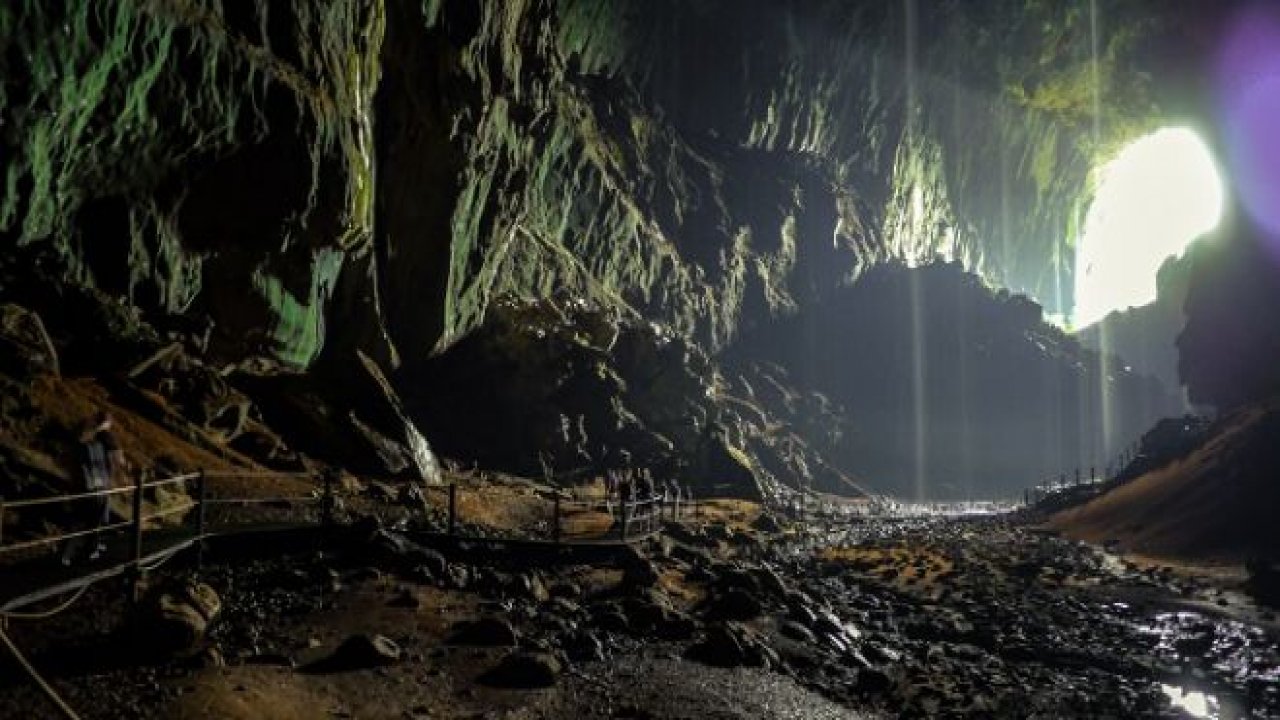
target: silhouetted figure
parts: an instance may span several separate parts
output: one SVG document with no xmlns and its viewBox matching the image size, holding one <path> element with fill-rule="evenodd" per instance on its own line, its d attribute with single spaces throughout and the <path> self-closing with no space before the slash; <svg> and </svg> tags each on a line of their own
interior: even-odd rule
<svg viewBox="0 0 1280 720">
<path fill-rule="evenodd" d="M 652 531 L 658 503 L 659 499 L 657 495 L 654 481 L 650 472 L 646 467 L 637 471 L 639 487 L 638 491 L 639 499 L 644 502 L 646 527 Z"/>
<path fill-rule="evenodd" d="M 125 459 L 112 430 L 113 420 L 107 412 L 98 412 L 80 436 L 77 457 L 82 485 L 80 492 L 95 492 L 112 489 L 116 486 L 117 476 L 125 471 Z M 110 521 L 110 499 L 107 495 L 75 501 L 75 521 L 73 532 L 99 529 Z M 62 559 L 63 564 L 70 565 L 82 551 L 83 546 L 93 546 L 87 557 L 89 561 L 96 560 L 106 549 L 105 539 L 101 533 L 73 538 L 65 544 Z"/>
</svg>

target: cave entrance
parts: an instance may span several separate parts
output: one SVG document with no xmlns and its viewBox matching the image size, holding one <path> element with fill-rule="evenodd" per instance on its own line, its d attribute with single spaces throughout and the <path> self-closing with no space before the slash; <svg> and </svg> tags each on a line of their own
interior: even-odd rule
<svg viewBox="0 0 1280 720">
<path fill-rule="evenodd" d="M 1217 226 L 1223 213 L 1224 193 L 1222 180 L 1209 148 L 1195 132 L 1186 128 L 1165 128 L 1134 141 L 1098 171 L 1096 195 L 1086 217 L 1083 232 L 1077 247 L 1073 325 L 1078 330 L 1099 321 L 1112 311 L 1148 304 L 1157 298 L 1157 270 L 1167 258 L 1181 255 L 1189 244 Z"/>
</svg>

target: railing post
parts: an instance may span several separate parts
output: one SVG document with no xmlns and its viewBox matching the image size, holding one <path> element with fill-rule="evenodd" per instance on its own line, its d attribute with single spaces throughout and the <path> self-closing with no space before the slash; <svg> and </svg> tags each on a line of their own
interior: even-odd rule
<svg viewBox="0 0 1280 720">
<path fill-rule="evenodd" d="M 554 496 L 553 503 L 553 540 L 556 545 L 560 544 L 561 540 L 561 499 L 558 493 Z"/>
<path fill-rule="evenodd" d="M 133 567 L 130 592 L 132 601 L 138 600 L 139 588 L 143 573 L 141 562 L 143 551 L 143 492 L 144 488 L 143 473 L 137 472 L 134 477 L 134 485 L 132 501 L 132 544 L 131 551 Z"/>
<path fill-rule="evenodd" d="M 197 476 L 197 502 L 196 529 L 197 540 L 196 544 L 197 554 L 197 568 L 203 567 L 205 544 L 205 537 L 207 525 L 207 485 L 205 469 L 200 469 Z"/>
<path fill-rule="evenodd" d="M 5 506 L 5 501 L 3 496 L 0 496 L 0 547 L 3 547 L 4 543 L 4 536 Z"/>
<path fill-rule="evenodd" d="M 456 533 L 457 515 L 457 487 L 456 483 L 449 484 L 448 501 L 448 535 L 453 537 Z"/>
<path fill-rule="evenodd" d="M 620 514 L 621 518 L 620 527 L 620 531 L 621 541 L 625 543 L 627 536 L 627 526 L 629 521 L 628 500 L 624 498 L 621 502 L 620 507 Z"/>
</svg>

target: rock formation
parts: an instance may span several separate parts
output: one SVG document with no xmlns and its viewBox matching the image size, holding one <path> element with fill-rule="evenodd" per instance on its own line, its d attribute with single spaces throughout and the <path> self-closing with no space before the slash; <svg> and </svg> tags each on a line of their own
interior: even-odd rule
<svg viewBox="0 0 1280 720">
<path fill-rule="evenodd" d="M 383 453 L 387 466 L 423 465 L 420 440 L 391 403 L 371 409 L 340 381 L 374 373 L 399 378 L 482 329 L 506 298 L 541 301 L 552 296 L 587 302 L 631 323 L 658 323 L 678 344 L 715 361 L 743 336 L 843 294 L 847 285 L 886 259 L 917 263 L 938 255 L 1060 311 L 1057 289 L 1071 287 L 1070 236 L 1090 192 L 1089 171 L 1106 150 L 1185 105 L 1186 89 L 1157 83 L 1147 71 L 1187 48 L 1188 25 L 1149 0 L 1111 3 L 1100 23 L 1081 7 L 1023 0 L 957 3 L 521 0 L 515 3 L 376 0 L 283 3 L 204 0 L 23 0 L 0 7 L 0 138 L 5 181 L 0 193 L 0 243 L 49 268 L 57 283 L 91 287 L 158 331 L 190 338 L 213 364 L 258 376 L 307 371 L 307 382 L 340 392 L 333 410 L 375 447 L 388 426 L 410 454 Z M 726 438 L 708 444 L 650 428 L 670 442 L 725 448 L 730 466 L 768 466 L 739 430 L 720 431 L 694 416 L 681 422 Z M 819 445 L 821 439 L 791 432 L 754 443 Z M 787 387 L 782 396 L 811 397 L 811 388 Z M 794 456 L 770 473 L 799 472 Z M 823 470 L 832 485 L 847 473 Z"/>
</svg>

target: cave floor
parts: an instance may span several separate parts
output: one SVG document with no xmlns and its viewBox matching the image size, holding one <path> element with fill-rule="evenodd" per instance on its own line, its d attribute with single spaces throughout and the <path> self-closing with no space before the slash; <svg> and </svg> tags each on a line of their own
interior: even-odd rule
<svg viewBox="0 0 1280 720">
<path fill-rule="evenodd" d="M 683 524 L 618 567 L 578 564 L 524 568 L 510 557 L 467 566 L 465 581 L 417 581 L 359 548 L 212 564 L 199 577 L 220 592 L 225 609 L 203 652 L 184 660 L 143 659 L 128 652 L 135 638 L 118 628 L 124 608 L 109 585 L 91 591 L 86 612 L 38 625 L 13 622 L 10 633 L 83 717 L 244 718 L 548 718 L 581 717 L 655 718 L 992 717 L 1274 717 L 1280 714 L 1280 634 L 1273 615 L 1248 605 L 1210 580 L 1116 558 L 1089 546 L 989 518 L 878 518 L 763 530 L 713 519 Z M 450 639 L 459 622 L 494 617 L 512 628 L 523 653 L 553 658 L 560 667 L 546 688 L 518 690 L 490 678 L 510 647 L 459 645 Z M 361 634 L 391 637 L 403 651 L 398 663 L 320 673 L 311 669 L 349 637 Z M 0 719 L 57 717 L 24 677 L 5 666 L 0 681 Z"/>
</svg>

